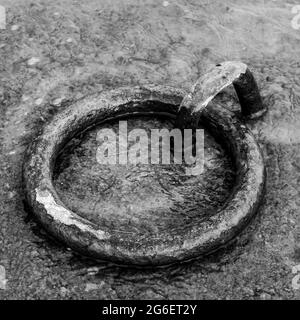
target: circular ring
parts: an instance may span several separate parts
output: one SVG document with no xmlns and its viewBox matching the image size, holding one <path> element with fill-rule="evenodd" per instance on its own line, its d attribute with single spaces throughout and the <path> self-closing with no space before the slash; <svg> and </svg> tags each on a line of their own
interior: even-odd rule
<svg viewBox="0 0 300 320">
<path fill-rule="evenodd" d="M 237 235 L 245 226 L 256 211 L 263 196 L 265 180 L 265 170 L 262 154 L 251 132 L 237 119 L 228 111 L 216 105 L 210 105 L 202 112 L 201 121 L 207 130 L 226 145 L 235 163 L 237 175 L 235 188 L 224 206 L 206 221 L 193 226 L 190 230 L 181 236 L 146 248 L 115 239 L 112 233 L 79 216 L 67 208 L 59 198 L 52 182 L 52 175 L 57 155 L 67 142 L 79 132 L 112 118 L 118 117 L 126 114 L 153 113 L 176 114 L 185 92 L 173 88 L 162 86 L 149 86 L 146 87 L 123 88 L 106 92 L 83 98 L 56 115 L 44 128 L 43 133 L 37 137 L 27 150 L 23 166 L 23 177 L 26 200 L 37 218 L 47 231 L 81 254 L 102 260 L 108 260 L 123 264 L 148 265 L 164 265 L 205 255 L 223 246 Z"/>
</svg>

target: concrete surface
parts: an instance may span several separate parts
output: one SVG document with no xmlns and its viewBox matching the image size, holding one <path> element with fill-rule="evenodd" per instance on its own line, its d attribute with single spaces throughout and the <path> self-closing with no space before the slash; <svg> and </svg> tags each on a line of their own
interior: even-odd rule
<svg viewBox="0 0 300 320">
<path fill-rule="evenodd" d="M 300 174 L 300 30 L 293 29 L 291 8 L 297 1 L 198 1 L 130 1 L 70 1 L 8 1 L 0 0 L 0 4 L 7 8 L 7 25 L 5 30 L 0 30 L 0 104 L 0 160 L 0 299 L 95 299 L 106 298 L 133 299 L 154 298 L 239 299 L 300 299 L 300 292 L 297 279 L 300 261 L 299 196 Z M 211 63 L 236 59 L 247 63 L 254 72 L 269 113 L 262 119 L 249 124 L 263 150 L 267 167 L 267 194 L 257 217 L 230 248 L 204 260 L 157 270 L 141 270 L 117 267 L 106 263 L 100 264 L 79 257 L 49 238 L 24 209 L 20 170 L 24 150 L 46 120 L 71 101 L 93 92 L 123 85 L 150 83 L 166 84 L 187 89 L 207 67 Z"/>
</svg>

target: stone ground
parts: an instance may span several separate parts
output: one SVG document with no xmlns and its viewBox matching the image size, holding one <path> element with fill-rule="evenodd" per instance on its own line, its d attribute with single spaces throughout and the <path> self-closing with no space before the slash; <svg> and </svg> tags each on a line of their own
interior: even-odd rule
<svg viewBox="0 0 300 320">
<path fill-rule="evenodd" d="M 145 298 L 172 299 L 300 299 L 300 290 L 297 281 L 297 267 L 300 263 L 299 195 L 300 175 L 300 30 L 293 29 L 291 8 L 298 1 L 207 1 L 191 0 L 157 1 L 153 0 L 137 1 L 74 1 L 68 0 L 40 1 L 0 0 L 0 4 L 7 8 L 7 25 L 5 30 L 0 30 L 0 100 L 1 104 L 0 121 L 0 180 L 0 299 L 141 299 Z M 73 101 L 85 95 L 114 87 L 147 83 L 165 84 L 187 89 L 209 65 L 225 60 L 242 60 L 250 66 L 256 77 L 269 112 L 263 119 L 249 124 L 263 150 L 267 168 L 267 189 L 266 196 L 257 216 L 229 248 L 206 259 L 156 270 L 124 268 L 106 263 L 98 263 L 79 257 L 47 236 L 24 209 L 21 179 L 21 167 L 24 150 L 43 124 L 57 112 Z"/>
</svg>

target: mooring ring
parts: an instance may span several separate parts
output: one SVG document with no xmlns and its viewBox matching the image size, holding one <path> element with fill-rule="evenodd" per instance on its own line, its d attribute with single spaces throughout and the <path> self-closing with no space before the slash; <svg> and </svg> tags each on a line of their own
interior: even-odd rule
<svg viewBox="0 0 300 320">
<path fill-rule="evenodd" d="M 116 240 L 110 232 L 79 216 L 66 207 L 59 198 L 52 181 L 52 175 L 57 155 L 68 141 L 79 132 L 115 116 L 119 116 L 125 113 L 163 113 L 176 114 L 186 92 L 166 86 L 149 86 L 143 87 L 125 88 L 104 92 L 83 98 L 56 115 L 44 128 L 42 134 L 35 139 L 26 152 L 23 168 L 24 188 L 26 199 L 34 214 L 45 229 L 68 246 L 87 256 L 102 260 L 106 260 L 123 264 L 148 265 L 162 265 L 190 259 L 207 254 L 223 246 L 236 236 L 246 225 L 250 219 L 255 213 L 262 199 L 265 181 L 265 170 L 262 154 L 251 132 L 235 117 L 228 111 L 213 104 L 209 105 L 203 112 L 201 116 L 201 121 L 212 134 L 222 140 L 227 147 L 235 163 L 237 173 L 236 184 L 231 196 L 221 209 L 207 220 L 194 226 L 179 239 L 175 238 L 170 242 L 145 248 L 131 249 L 129 245 Z"/>
</svg>

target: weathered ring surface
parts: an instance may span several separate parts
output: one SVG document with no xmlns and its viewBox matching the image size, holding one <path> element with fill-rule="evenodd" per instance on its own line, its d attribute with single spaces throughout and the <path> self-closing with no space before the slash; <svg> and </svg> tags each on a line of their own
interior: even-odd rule
<svg viewBox="0 0 300 320">
<path fill-rule="evenodd" d="M 209 131 L 226 145 L 235 162 L 237 173 L 236 184 L 231 196 L 221 210 L 217 211 L 210 219 L 194 226 L 179 239 L 171 241 L 172 245 L 163 243 L 148 248 L 131 249 L 129 245 L 116 240 L 108 231 L 101 230 L 101 226 L 97 226 L 66 208 L 58 196 L 52 182 L 52 174 L 57 154 L 70 139 L 79 132 L 102 121 L 127 113 L 163 113 L 176 114 L 185 92 L 173 88 L 162 86 L 150 86 L 146 87 L 123 88 L 98 94 L 82 99 L 55 116 L 45 127 L 42 134 L 38 136 L 27 150 L 23 167 L 24 190 L 27 202 L 42 225 L 53 235 L 72 248 L 83 254 L 97 259 L 106 260 L 124 264 L 149 265 L 163 265 L 194 258 L 206 254 L 219 248 L 235 237 L 245 226 L 256 211 L 263 196 L 265 177 L 265 172 L 262 154 L 253 136 L 246 126 L 224 109 L 214 105 L 209 105 L 202 113 L 201 120 Z M 165 105 L 150 103 L 139 103 L 143 101 L 159 101 Z"/>
</svg>

